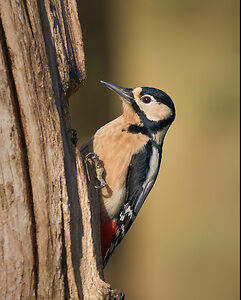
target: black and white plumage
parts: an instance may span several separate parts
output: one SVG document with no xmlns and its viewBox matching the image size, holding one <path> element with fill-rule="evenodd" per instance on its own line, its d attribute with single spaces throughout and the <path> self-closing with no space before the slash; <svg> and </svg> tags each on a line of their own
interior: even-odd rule
<svg viewBox="0 0 241 300">
<path fill-rule="evenodd" d="M 116 247 L 121 241 L 124 237 L 134 221 L 141 207 L 154 184 L 159 170 L 161 159 L 161 152 L 162 150 L 155 146 L 149 141 L 143 148 L 140 152 L 134 155 L 131 160 L 128 170 L 126 185 L 127 188 L 126 193 L 125 202 L 123 207 L 119 215 L 115 218 L 115 222 L 118 229 L 111 243 L 110 248 L 105 258 L 105 265 L 109 258 Z"/>
<path fill-rule="evenodd" d="M 169 127 L 175 118 L 175 108 L 171 99 L 167 94 L 160 90 L 146 87 L 129 89 L 105 82 L 102 82 L 109 88 L 121 96 L 124 112 L 120 117 L 100 128 L 91 140 L 82 146 L 80 150 L 84 155 L 91 151 L 97 154 L 104 169 L 104 179 L 107 185 L 100 192 L 101 216 L 101 229 L 102 251 L 105 265 L 116 247 L 126 234 L 136 217 L 142 205 L 154 184 L 157 177 L 161 161 L 163 141 L 166 133 Z"/>
</svg>

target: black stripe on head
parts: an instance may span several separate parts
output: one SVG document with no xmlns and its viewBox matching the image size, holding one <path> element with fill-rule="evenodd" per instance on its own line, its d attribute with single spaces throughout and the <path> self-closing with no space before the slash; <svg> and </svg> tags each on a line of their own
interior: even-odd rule
<svg viewBox="0 0 241 300">
<path fill-rule="evenodd" d="M 161 130 L 165 127 L 171 124 L 173 122 L 169 119 L 158 121 L 151 121 L 147 119 L 146 118 L 145 126 L 142 126 L 137 124 L 133 124 L 129 126 L 128 131 L 129 132 L 138 134 L 139 133 L 146 135 L 150 137 L 150 133 L 154 133 L 154 134 Z"/>
<path fill-rule="evenodd" d="M 170 116 L 168 119 L 166 119 L 158 121 L 153 121 L 148 119 L 145 114 L 136 103 L 136 102 L 132 101 L 132 106 L 135 111 L 139 116 L 142 122 L 143 122 L 143 126 L 141 126 L 137 124 L 133 124 L 129 126 L 128 131 L 134 133 L 141 133 L 146 135 L 149 137 L 153 136 L 152 135 L 152 133 L 156 133 L 161 130 L 165 127 L 169 125 L 174 121 L 175 117 L 175 115 Z"/>
</svg>

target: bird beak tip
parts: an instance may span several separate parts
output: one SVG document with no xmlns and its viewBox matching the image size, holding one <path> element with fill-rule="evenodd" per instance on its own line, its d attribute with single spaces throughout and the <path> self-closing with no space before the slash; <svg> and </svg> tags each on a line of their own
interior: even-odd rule
<svg viewBox="0 0 241 300">
<path fill-rule="evenodd" d="M 110 83 L 106 82 L 102 80 L 99 81 L 102 83 L 108 88 L 116 93 L 122 98 L 126 100 L 129 104 L 131 103 L 131 99 L 133 99 L 133 95 L 131 89 L 126 88 Z"/>
</svg>

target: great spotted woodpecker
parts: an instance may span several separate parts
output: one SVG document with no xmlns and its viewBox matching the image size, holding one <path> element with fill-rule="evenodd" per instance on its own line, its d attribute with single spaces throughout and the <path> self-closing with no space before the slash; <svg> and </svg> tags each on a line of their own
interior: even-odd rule
<svg viewBox="0 0 241 300">
<path fill-rule="evenodd" d="M 126 88 L 102 81 L 107 87 L 118 94 L 121 98 L 123 106 L 123 114 L 119 117 L 100 128 L 91 139 L 86 142 L 80 149 L 81 153 L 85 155 L 94 154 L 97 160 L 98 169 L 95 173 L 99 173 L 100 165 L 103 167 L 103 177 L 96 175 L 101 181 L 99 196 L 101 211 L 101 238 L 103 261 L 104 267 L 116 247 L 124 237 L 135 219 L 145 199 L 153 186 L 158 174 L 161 160 L 163 141 L 168 129 L 175 118 L 175 107 L 170 97 L 164 92 L 158 89 L 148 87 Z"/>
</svg>

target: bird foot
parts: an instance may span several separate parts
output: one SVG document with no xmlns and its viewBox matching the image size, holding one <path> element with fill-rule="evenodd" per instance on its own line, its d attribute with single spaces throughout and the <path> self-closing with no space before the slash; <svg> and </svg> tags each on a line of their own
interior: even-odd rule
<svg viewBox="0 0 241 300">
<path fill-rule="evenodd" d="M 70 139 L 72 143 L 74 146 L 75 148 L 77 145 L 78 139 L 77 135 L 77 131 L 74 129 L 69 129 L 68 132 L 70 135 Z"/>
<path fill-rule="evenodd" d="M 92 152 L 91 152 L 86 155 L 87 160 L 88 159 L 91 159 L 95 166 L 96 174 L 96 176 L 100 184 L 99 186 L 95 186 L 96 189 L 101 189 L 105 187 L 106 185 L 106 183 L 104 179 L 103 178 L 104 169 L 99 159 L 98 155 Z"/>
</svg>

